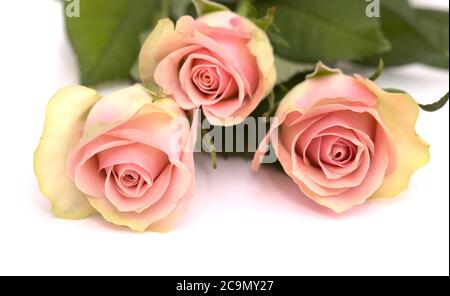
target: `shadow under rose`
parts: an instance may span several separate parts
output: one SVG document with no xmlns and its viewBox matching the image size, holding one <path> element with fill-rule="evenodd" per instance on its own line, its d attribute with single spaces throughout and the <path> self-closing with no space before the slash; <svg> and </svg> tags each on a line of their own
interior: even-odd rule
<svg viewBox="0 0 450 296">
<path fill-rule="evenodd" d="M 224 228 L 223 231 L 229 231 L 230 225 L 222 226 L 219 219 L 230 219 L 228 216 L 238 219 L 243 219 L 235 216 L 249 217 L 261 215 L 267 219 L 277 219 L 281 217 L 292 219 L 303 219 L 307 217 L 313 220 L 322 219 L 333 221 L 350 218 L 356 218 L 369 215 L 375 211 L 377 207 L 373 207 L 371 202 L 353 208 L 343 213 L 338 214 L 327 208 L 316 203 L 303 194 L 295 183 L 281 170 L 269 165 L 262 166 L 258 172 L 250 171 L 250 162 L 236 157 L 231 157 L 227 159 L 218 158 L 218 166 L 216 170 L 210 167 L 210 157 L 206 154 L 197 154 L 196 159 L 196 191 L 185 215 L 176 226 L 175 230 L 183 231 L 194 228 L 203 228 L 202 223 L 211 223 Z"/>
<path fill-rule="evenodd" d="M 210 167 L 210 157 L 205 154 L 200 154 L 196 156 L 197 180 L 197 189 L 191 204 L 188 208 L 186 213 L 172 231 L 184 232 L 195 226 L 201 227 L 202 223 L 208 222 L 208 215 L 215 216 L 214 211 L 220 211 L 222 205 L 228 205 L 227 211 L 248 211 L 248 216 L 255 212 L 272 217 L 281 216 L 297 217 L 304 219 L 304 217 L 334 220 L 350 218 L 355 218 L 372 213 L 380 202 L 370 202 L 356 207 L 341 214 L 337 214 L 331 210 L 316 203 L 304 195 L 293 181 L 284 172 L 269 165 L 264 166 L 257 172 L 251 171 L 249 162 L 238 158 L 219 159 L 219 167 L 215 170 Z M 54 216 L 49 201 L 40 193 L 37 184 L 31 190 L 33 208 L 37 209 L 42 214 L 51 218 L 72 223 L 83 223 L 85 227 L 124 233 L 135 233 L 123 226 L 118 226 L 106 221 L 99 215 L 95 214 L 83 220 L 64 220 Z M 222 187 L 217 187 L 218 184 L 229 184 Z"/>
<path fill-rule="evenodd" d="M 50 219 L 55 221 L 55 223 L 64 223 L 83 224 L 88 229 L 96 229 L 104 231 L 109 231 L 127 233 L 134 233 L 124 226 L 118 226 L 108 222 L 102 218 L 100 214 L 93 214 L 85 219 L 75 220 L 66 219 L 60 218 L 54 215 L 52 211 L 50 202 L 47 199 L 39 190 L 37 185 L 32 188 L 30 193 L 31 197 L 31 204 L 34 211 L 38 211 L 40 215 L 46 219 Z"/>
<path fill-rule="evenodd" d="M 315 202 L 306 196 L 298 187 L 289 176 L 280 170 L 269 166 L 261 167 L 260 171 L 255 173 L 255 178 L 259 179 L 254 181 L 261 183 L 265 187 L 269 186 L 276 189 L 280 194 L 277 198 L 276 202 L 287 206 L 288 210 L 292 210 L 292 206 L 301 215 L 307 214 L 310 215 L 319 215 L 326 218 L 335 219 L 340 219 L 352 216 L 353 217 L 361 215 L 365 215 L 373 211 L 370 207 L 370 202 L 357 206 L 345 212 L 339 214 Z M 274 203 L 276 199 L 272 196 L 269 196 L 263 192 L 261 192 L 261 196 L 272 200 L 268 202 Z"/>
</svg>

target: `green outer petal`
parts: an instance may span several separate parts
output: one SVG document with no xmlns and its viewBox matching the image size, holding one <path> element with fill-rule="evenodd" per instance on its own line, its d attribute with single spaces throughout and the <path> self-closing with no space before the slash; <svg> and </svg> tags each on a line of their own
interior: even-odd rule
<svg viewBox="0 0 450 296">
<path fill-rule="evenodd" d="M 270 94 L 274 87 L 276 83 L 277 78 L 277 74 L 275 66 L 275 59 L 274 55 L 273 48 L 268 37 L 266 33 L 256 26 L 255 25 L 252 37 L 248 45 L 249 49 L 256 58 L 259 68 L 264 77 L 264 97 Z"/>
<path fill-rule="evenodd" d="M 34 156 L 34 166 L 35 174 L 39 184 L 40 191 L 48 198 L 52 205 L 52 211 L 57 217 L 68 219 L 82 219 L 96 212 L 90 205 L 85 195 L 78 190 L 75 185 L 68 177 L 66 173 L 66 162 L 69 152 L 78 142 L 81 136 L 81 132 L 87 116 L 93 105 L 100 99 L 100 95 L 94 90 L 80 86 L 69 86 L 58 91 L 50 100 L 47 107 L 43 133 L 38 147 Z"/>
<path fill-rule="evenodd" d="M 398 150 L 397 170 L 392 174 L 386 177 L 381 187 L 374 194 L 371 198 L 392 198 L 408 188 L 410 179 L 416 170 L 426 165 L 430 159 L 429 145 L 415 132 L 415 125 L 419 112 L 419 108 L 416 102 L 409 96 L 405 94 L 396 94 L 380 99 L 379 107 L 381 116 L 392 134 Z M 396 118 L 399 120 L 392 120 Z"/>
<path fill-rule="evenodd" d="M 141 78 L 144 83 L 149 82 L 154 82 L 153 76 L 158 63 L 156 54 L 158 52 L 161 41 L 172 36 L 175 32 L 175 25 L 169 18 L 159 20 L 157 24 L 154 29 L 145 41 L 142 47 L 140 52 L 138 61 L 139 65 L 139 70 Z"/>
<path fill-rule="evenodd" d="M 140 222 L 139 215 L 132 213 L 121 213 L 116 209 L 107 201 L 105 199 L 99 198 L 89 197 L 88 195 L 88 199 L 90 203 L 102 216 L 108 222 L 118 226 L 125 226 L 136 232 L 143 232 L 147 229 L 148 225 L 144 224 L 145 223 Z"/>
<path fill-rule="evenodd" d="M 229 11 L 228 7 L 224 5 L 217 3 L 213 1 L 205 0 L 192 0 L 192 2 L 196 10 L 197 14 L 197 16 L 201 16 L 207 14 L 215 12 L 225 11 Z"/>
<path fill-rule="evenodd" d="M 410 179 L 414 172 L 428 163 L 430 159 L 429 145 L 416 133 L 415 127 L 419 114 L 420 108 L 414 99 L 409 95 L 402 93 L 395 94 L 386 92 L 377 87 L 373 82 L 367 79 L 357 76 L 358 80 L 374 92 L 379 97 L 378 110 L 383 121 L 393 138 L 397 149 L 397 166 L 395 171 L 391 174 L 386 176 L 384 181 L 380 188 L 373 194 L 372 199 L 384 199 L 393 198 L 408 188 Z"/>
<path fill-rule="evenodd" d="M 306 79 L 314 79 L 319 78 L 330 75 L 343 74 L 343 72 L 339 69 L 334 69 L 327 66 L 320 61 L 320 62 L 317 63 L 314 72 L 306 76 Z"/>
</svg>

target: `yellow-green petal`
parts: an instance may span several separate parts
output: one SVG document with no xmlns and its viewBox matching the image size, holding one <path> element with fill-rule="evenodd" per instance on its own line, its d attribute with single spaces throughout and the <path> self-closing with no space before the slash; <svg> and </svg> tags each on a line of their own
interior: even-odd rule
<svg viewBox="0 0 450 296">
<path fill-rule="evenodd" d="M 79 141 L 86 118 L 93 105 L 99 100 L 100 96 L 95 90 L 80 86 L 71 86 L 59 90 L 50 100 L 47 107 L 43 133 L 34 157 L 34 168 L 41 192 L 48 198 L 52 205 L 52 210 L 55 215 L 62 218 L 71 219 L 81 219 L 86 217 L 95 212 L 95 211 L 90 205 L 84 194 L 77 189 L 75 185 L 68 177 L 66 173 L 66 162 L 69 152 Z"/>
<path fill-rule="evenodd" d="M 139 219 L 139 214 L 133 213 L 121 213 L 110 204 L 107 200 L 99 198 L 87 197 L 90 203 L 102 216 L 105 220 L 113 224 L 120 226 L 125 226 L 137 232 L 144 232 L 148 226 Z"/>
<path fill-rule="evenodd" d="M 248 45 L 249 49 L 256 58 L 259 67 L 261 72 L 264 76 L 264 96 L 266 96 L 272 91 L 277 79 L 277 74 L 275 66 L 275 62 L 273 48 L 267 35 L 264 31 L 255 26 L 252 37 Z"/>
<path fill-rule="evenodd" d="M 381 187 L 373 194 L 372 199 L 392 198 L 408 188 L 410 179 L 414 172 L 428 163 L 430 159 L 429 145 L 416 133 L 415 127 L 419 114 L 420 109 L 417 103 L 411 96 L 401 93 L 389 93 L 379 89 L 372 81 L 358 77 L 358 79 L 373 91 L 379 97 L 378 109 L 382 119 L 394 140 L 397 151 L 397 166 L 395 171 L 386 177 Z"/>
<path fill-rule="evenodd" d="M 161 50 L 160 46 L 161 42 L 173 35 L 175 32 L 175 25 L 169 18 L 159 20 L 153 31 L 145 41 L 141 49 L 139 57 L 139 71 L 143 82 L 154 82 L 153 76 L 158 63 L 158 54 Z"/>
</svg>

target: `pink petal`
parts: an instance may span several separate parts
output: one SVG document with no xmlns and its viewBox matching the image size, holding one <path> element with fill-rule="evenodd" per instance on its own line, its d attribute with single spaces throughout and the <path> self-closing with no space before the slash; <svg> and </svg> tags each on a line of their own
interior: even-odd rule
<svg viewBox="0 0 450 296">
<path fill-rule="evenodd" d="M 304 84 L 301 84 L 303 91 L 296 101 L 297 106 L 302 110 L 307 110 L 320 101 L 326 99 L 330 99 L 345 98 L 347 101 L 352 102 L 364 103 L 368 106 L 373 106 L 378 102 L 376 95 L 372 93 L 369 89 L 352 77 L 344 75 L 331 75 L 320 78 L 307 80 Z"/>
<path fill-rule="evenodd" d="M 179 78 L 179 70 L 182 65 L 183 60 L 190 54 L 195 51 L 202 47 L 198 45 L 189 45 L 191 46 L 186 46 L 174 51 L 164 58 L 157 66 L 155 70 L 154 77 L 156 83 L 161 87 L 167 95 L 172 96 L 183 109 L 191 109 L 197 106 L 186 94 L 181 86 L 181 82 Z"/>
<path fill-rule="evenodd" d="M 236 93 L 237 97 L 238 89 L 236 83 L 232 83 L 229 81 L 236 79 L 241 80 L 235 71 L 229 72 L 220 60 L 216 59 L 212 54 L 205 50 L 201 50 L 190 55 L 184 63 L 180 71 L 180 80 L 185 91 L 193 102 L 199 105 L 210 105 L 218 103 L 224 96 L 222 95 L 230 95 Z M 201 65 L 215 66 L 218 78 L 220 79 L 220 86 L 217 91 L 212 94 L 207 95 L 199 91 L 198 87 L 192 81 L 192 71 L 198 66 L 203 66 Z M 235 88 L 230 89 L 231 84 Z"/>
<path fill-rule="evenodd" d="M 177 127 L 172 125 L 174 118 L 173 118 L 166 114 L 158 113 L 152 113 L 148 114 L 144 114 L 113 130 L 107 133 L 109 135 L 132 141 L 150 146 L 160 150 L 168 156 L 169 160 L 174 159 L 179 159 L 180 155 L 179 147 L 174 145 L 175 144 L 180 141 L 183 143 L 187 140 L 187 135 L 182 131 L 176 130 Z"/>
<path fill-rule="evenodd" d="M 123 164 L 118 164 L 104 169 L 108 171 L 108 174 L 113 174 L 117 189 L 121 194 L 129 198 L 140 198 L 153 184 L 153 178 L 149 172 L 145 169 L 140 166 L 133 163 L 127 163 Z M 132 182 L 124 179 L 123 176 L 128 174 L 133 174 L 136 181 Z"/>
<path fill-rule="evenodd" d="M 322 197 L 313 192 L 302 184 L 300 184 L 302 190 L 310 197 L 319 203 L 332 209 L 337 212 L 341 212 L 360 204 L 364 203 L 381 185 L 383 181 L 389 165 L 389 144 L 386 139 L 386 135 L 380 126 L 377 131 L 375 142 L 375 154 L 371 156 L 372 161 L 369 170 L 363 183 L 359 186 L 350 189 L 343 194 L 334 196 Z"/>
<path fill-rule="evenodd" d="M 169 162 L 166 154 L 157 148 L 140 143 L 130 144 L 130 145 L 111 148 L 103 151 L 97 154 L 99 170 L 116 165 L 123 164 L 135 164 L 149 172 L 151 179 L 156 179 Z"/>
<path fill-rule="evenodd" d="M 68 176 L 75 182 L 79 190 L 88 195 L 96 197 L 100 197 L 104 195 L 103 185 L 105 178 L 104 174 L 100 172 L 97 160 L 94 156 L 101 151 L 116 147 L 125 146 L 134 142 L 123 140 L 113 137 L 101 136 L 85 146 L 74 149 L 69 155 L 67 165 Z"/>
<path fill-rule="evenodd" d="M 250 39 L 237 38 L 233 36 L 227 35 L 218 32 L 209 35 L 209 37 L 213 39 L 221 49 L 220 53 L 221 52 L 225 52 L 233 59 L 234 68 L 239 69 L 239 72 L 242 73 L 246 86 L 247 95 L 252 95 L 255 91 L 259 83 L 259 69 L 257 64 L 256 59 L 251 53 L 247 45 Z M 218 53 L 218 51 L 213 51 Z"/>
<path fill-rule="evenodd" d="M 143 105 L 148 104 L 152 102 L 152 98 L 141 85 L 138 84 L 113 92 L 105 96 L 96 103 L 90 111 L 84 127 L 85 132 L 97 124 L 112 126 L 126 122 L 134 116 Z"/>
<path fill-rule="evenodd" d="M 117 184 L 113 177 L 109 174 L 107 179 L 105 183 L 105 195 L 107 199 L 118 211 L 123 212 L 134 212 L 139 213 L 146 210 L 159 200 L 164 194 L 171 180 L 172 170 L 173 166 L 169 164 L 163 171 L 154 181 L 153 186 L 146 191 L 141 197 L 137 198 L 131 198 L 127 196 L 122 195 L 118 189 L 117 191 Z"/>
</svg>

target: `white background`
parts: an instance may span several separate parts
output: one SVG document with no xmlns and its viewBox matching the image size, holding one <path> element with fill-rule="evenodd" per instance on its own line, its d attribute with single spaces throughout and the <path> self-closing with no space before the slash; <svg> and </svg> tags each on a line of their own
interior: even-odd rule
<svg viewBox="0 0 450 296">
<path fill-rule="evenodd" d="M 289 178 L 267 167 L 258 174 L 251 172 L 248 163 L 240 159 L 220 160 L 217 171 L 210 169 L 208 156 L 197 157 L 197 190 L 190 210 L 174 231 L 168 234 L 143 233 L 139 234 L 106 224 L 101 218 L 92 218 L 82 221 L 66 221 L 52 217 L 47 200 L 40 194 L 33 174 L 32 155 L 39 141 L 47 101 L 58 88 L 78 82 L 76 62 L 64 33 L 61 7 L 57 1 L 2 1 L 0 12 L 0 104 L 1 137 L 0 156 L 0 274 L 117 275 L 387 275 L 449 275 L 449 107 L 432 114 L 422 112 L 417 130 L 431 145 L 432 160 L 429 165 L 414 175 L 409 189 L 394 200 L 371 202 L 339 217 L 305 199 Z M 448 90 L 449 72 L 417 65 L 386 70 L 379 82 L 382 86 L 407 90 L 422 102 L 432 102 Z M 448 9 L 448 1 L 414 1 Z"/>
</svg>

